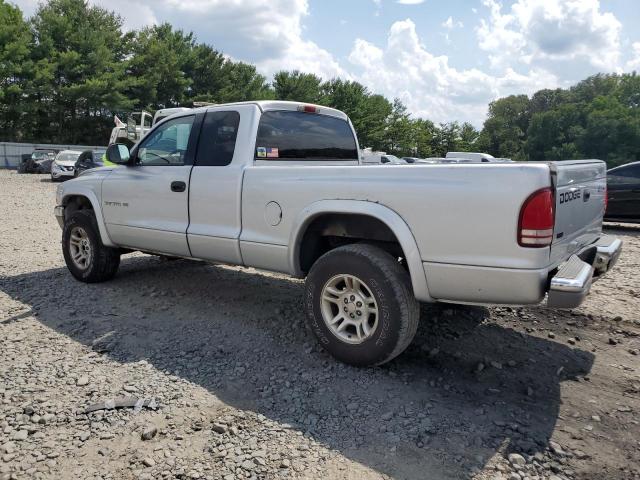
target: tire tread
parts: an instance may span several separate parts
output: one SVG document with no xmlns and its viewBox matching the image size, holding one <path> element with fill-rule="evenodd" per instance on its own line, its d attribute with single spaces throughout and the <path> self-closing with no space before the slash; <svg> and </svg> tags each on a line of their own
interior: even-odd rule
<svg viewBox="0 0 640 480">
<path fill-rule="evenodd" d="M 390 361 L 402 353 L 409 345 L 416 334 L 420 317 L 420 306 L 414 295 L 409 275 L 406 271 L 393 256 L 378 246 L 366 243 L 356 243 L 339 247 L 326 253 L 319 258 L 314 265 L 333 261 L 333 257 L 346 253 L 358 257 L 371 264 L 380 271 L 384 278 L 387 279 L 397 303 L 400 307 L 401 311 L 400 319 L 401 323 L 396 344 L 392 351 L 384 358 L 374 363 L 373 365 L 381 365 Z M 313 275 L 313 266 L 309 275 Z"/>
<path fill-rule="evenodd" d="M 82 219 L 82 223 L 87 222 L 92 230 L 92 232 L 96 239 L 94 264 L 90 273 L 86 276 L 80 276 L 76 274 L 72 268 L 69 268 L 75 278 L 86 283 L 97 283 L 109 280 L 113 278 L 118 270 L 120 262 L 120 254 L 118 249 L 107 247 L 102 243 L 95 215 L 92 210 L 85 209 L 73 212 L 71 218 L 77 217 Z M 66 265 L 70 266 L 68 260 Z M 65 244 L 62 248 L 66 248 Z"/>
</svg>

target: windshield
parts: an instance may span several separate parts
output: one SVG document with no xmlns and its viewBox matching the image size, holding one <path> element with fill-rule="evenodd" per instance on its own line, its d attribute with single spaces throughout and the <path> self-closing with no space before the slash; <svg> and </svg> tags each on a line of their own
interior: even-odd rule
<svg viewBox="0 0 640 480">
<path fill-rule="evenodd" d="M 41 152 L 33 152 L 31 158 L 35 160 L 40 160 L 48 158 L 53 155 L 51 152 L 45 152 L 39 151 Z"/>
<path fill-rule="evenodd" d="M 57 156 L 56 160 L 61 161 L 75 161 L 79 158 L 79 153 L 61 153 Z"/>
</svg>

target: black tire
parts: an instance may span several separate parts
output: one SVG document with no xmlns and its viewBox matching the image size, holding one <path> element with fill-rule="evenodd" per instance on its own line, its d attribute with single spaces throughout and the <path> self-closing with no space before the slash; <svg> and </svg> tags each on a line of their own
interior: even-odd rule
<svg viewBox="0 0 640 480">
<path fill-rule="evenodd" d="M 77 210 L 70 215 L 65 221 L 62 238 L 62 245 L 63 253 L 67 267 L 73 276 L 78 280 L 87 283 L 94 283 L 106 281 L 112 279 L 115 275 L 118 269 L 120 261 L 120 250 L 104 246 L 101 240 L 95 216 L 92 210 Z M 71 257 L 71 234 L 75 227 L 80 227 L 86 233 L 90 248 L 90 260 L 87 268 L 81 268 L 75 264 Z"/>
<path fill-rule="evenodd" d="M 307 324 L 324 349 L 338 360 L 354 366 L 370 366 L 383 364 L 393 359 L 405 350 L 411 342 L 417 330 L 420 313 L 419 304 L 413 294 L 409 275 L 392 255 L 378 247 L 366 244 L 352 244 L 337 248 L 326 253 L 315 262 L 307 278 L 305 288 L 305 304 Z M 343 274 L 353 275 L 365 283 L 378 306 L 378 323 L 371 336 L 358 344 L 347 343 L 334 334 L 323 319 L 321 299 L 324 287 L 334 276 Z"/>
</svg>

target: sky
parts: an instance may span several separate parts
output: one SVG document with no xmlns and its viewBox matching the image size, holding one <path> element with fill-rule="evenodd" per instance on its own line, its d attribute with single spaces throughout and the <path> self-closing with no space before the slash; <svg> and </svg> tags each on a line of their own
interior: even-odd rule
<svg viewBox="0 0 640 480">
<path fill-rule="evenodd" d="M 361 82 L 373 92 L 401 99 L 413 116 L 427 118 L 436 122 L 467 121 L 478 127 L 485 121 L 489 101 L 511 94 L 531 94 L 542 88 L 567 87 L 595 73 L 640 71 L 640 0 L 88 0 L 122 15 L 126 30 L 164 22 L 187 31 L 193 31 L 200 42 L 208 43 L 231 58 L 255 64 L 268 78 L 282 69 L 314 73 L 325 79 L 337 77 Z M 12 0 L 29 16 L 37 9 L 38 0 Z"/>
</svg>

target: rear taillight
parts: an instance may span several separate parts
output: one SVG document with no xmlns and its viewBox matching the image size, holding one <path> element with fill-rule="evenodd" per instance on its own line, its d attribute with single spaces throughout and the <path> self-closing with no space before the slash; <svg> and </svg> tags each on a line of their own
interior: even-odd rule
<svg viewBox="0 0 640 480">
<path fill-rule="evenodd" d="M 527 198 L 520 210 L 518 229 L 518 244 L 523 247 L 542 248 L 552 245 L 553 235 L 553 229 L 555 220 L 554 197 L 552 188 L 545 188 L 535 192 Z"/>
</svg>

